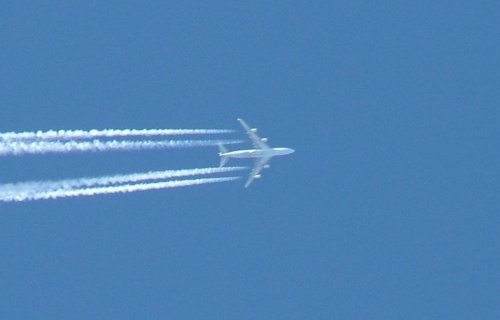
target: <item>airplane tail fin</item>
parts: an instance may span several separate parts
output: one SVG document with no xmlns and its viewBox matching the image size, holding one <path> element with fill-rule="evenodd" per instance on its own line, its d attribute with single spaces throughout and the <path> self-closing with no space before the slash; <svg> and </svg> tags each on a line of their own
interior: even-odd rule
<svg viewBox="0 0 500 320">
<path fill-rule="evenodd" d="M 229 159 L 229 157 L 221 155 L 228 152 L 227 148 L 224 145 L 220 144 L 218 145 L 220 152 L 219 151 L 220 161 L 220 167 L 222 167 L 226 164 Z"/>
</svg>

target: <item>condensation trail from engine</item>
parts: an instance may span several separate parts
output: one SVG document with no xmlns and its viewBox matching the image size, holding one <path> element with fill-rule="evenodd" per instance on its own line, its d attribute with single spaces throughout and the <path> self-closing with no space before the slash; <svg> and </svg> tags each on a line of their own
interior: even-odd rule
<svg viewBox="0 0 500 320">
<path fill-rule="evenodd" d="M 209 168 L 200 168 L 175 170 L 153 171 L 143 173 L 121 174 L 111 176 L 93 177 L 89 177 L 74 179 L 67 179 L 55 181 L 50 180 L 42 181 L 34 181 L 17 183 L 13 183 L 0 185 L 0 201 L 8 201 L 8 199 L 13 199 L 20 196 L 28 196 L 40 192 L 46 192 L 56 190 L 65 190 L 86 188 L 98 186 L 103 187 L 103 186 L 136 183 L 151 180 L 162 180 L 181 177 L 226 173 L 245 170 L 248 167 L 211 167 Z"/>
<path fill-rule="evenodd" d="M 29 154 L 64 153 L 77 152 L 92 152 L 115 151 L 128 151 L 152 149 L 186 148 L 193 147 L 203 147 L 214 146 L 220 144 L 236 144 L 244 142 L 240 140 L 163 140 L 157 141 L 153 140 L 135 141 L 120 141 L 116 140 L 108 141 L 95 140 L 89 141 L 38 141 L 8 140 L 6 141 L 0 141 L 0 156 L 20 155 Z"/>
<path fill-rule="evenodd" d="M 57 130 L 25 132 L 12 132 L 0 133 L 0 141 L 23 140 L 71 140 L 84 139 L 105 138 L 128 137 L 147 137 L 160 136 L 183 135 L 197 135 L 220 134 L 231 133 L 235 130 L 215 129 L 107 129 L 99 130 L 93 129 L 91 130 Z"/>
<path fill-rule="evenodd" d="M 218 183 L 232 181 L 240 179 L 240 177 L 222 177 L 218 178 L 205 178 L 195 179 L 177 180 L 161 182 L 149 183 L 127 184 L 115 186 L 108 186 L 88 188 L 72 189 L 65 189 L 42 191 L 33 194 L 25 195 L 19 195 L 15 198 L 3 199 L 4 202 L 20 202 L 45 199 L 52 199 L 72 197 L 83 196 L 91 196 L 105 194 L 126 193 L 140 191 L 166 189 L 205 184 Z"/>
</svg>

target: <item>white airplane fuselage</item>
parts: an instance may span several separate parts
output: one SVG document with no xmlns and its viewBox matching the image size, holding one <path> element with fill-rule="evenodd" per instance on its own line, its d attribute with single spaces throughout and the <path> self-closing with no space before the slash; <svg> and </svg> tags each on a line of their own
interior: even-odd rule
<svg viewBox="0 0 500 320">
<path fill-rule="evenodd" d="M 271 148 L 269 149 L 255 149 L 239 150 L 220 153 L 220 156 L 231 158 L 258 158 L 267 157 L 272 158 L 270 157 L 286 155 L 293 153 L 296 150 L 289 148 Z"/>
</svg>

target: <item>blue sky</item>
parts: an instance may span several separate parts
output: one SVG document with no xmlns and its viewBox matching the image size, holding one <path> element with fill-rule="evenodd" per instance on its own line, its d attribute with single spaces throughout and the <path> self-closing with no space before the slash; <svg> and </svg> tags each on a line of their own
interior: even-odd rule
<svg viewBox="0 0 500 320">
<path fill-rule="evenodd" d="M 13 2 L 2 5 L 0 16 L 0 131 L 111 128 L 223 128 L 239 130 L 227 137 L 246 139 L 235 118 L 242 117 L 274 145 L 296 148 L 294 155 L 273 160 L 270 169 L 248 189 L 242 189 L 243 181 L 158 191 L 18 203 L 0 203 L 0 319 L 117 318 L 222 319 L 496 319 L 500 318 L 499 165 L 500 5 L 494 1 L 386 1 L 318 1 L 313 3 L 289 1 L 239 3 L 194 1 L 172 4 L 160 0 L 145 3 L 88 1 L 79 5 L 56 1 L 48 3 Z M 213 166 L 218 166 L 217 148 L 11 157 L 0 158 L 1 181 L 13 182 Z M 231 164 L 250 165 L 247 161 L 231 160 Z"/>
</svg>

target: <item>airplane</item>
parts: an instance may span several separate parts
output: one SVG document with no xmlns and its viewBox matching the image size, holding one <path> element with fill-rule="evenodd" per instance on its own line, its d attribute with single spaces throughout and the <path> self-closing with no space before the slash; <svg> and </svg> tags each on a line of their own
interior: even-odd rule
<svg viewBox="0 0 500 320">
<path fill-rule="evenodd" d="M 219 144 L 220 167 L 224 166 L 230 158 L 255 158 L 255 163 L 253 168 L 245 185 L 245 188 L 249 186 L 255 178 L 261 178 L 260 171 L 264 168 L 270 168 L 268 163 L 272 157 L 285 155 L 293 153 L 296 150 L 289 148 L 285 148 L 281 147 L 277 148 L 272 148 L 266 143 L 268 138 L 260 138 L 257 134 L 257 129 L 249 127 L 243 119 L 239 118 L 237 119 L 246 131 L 250 138 L 255 149 L 228 151 L 225 145 Z"/>
</svg>

